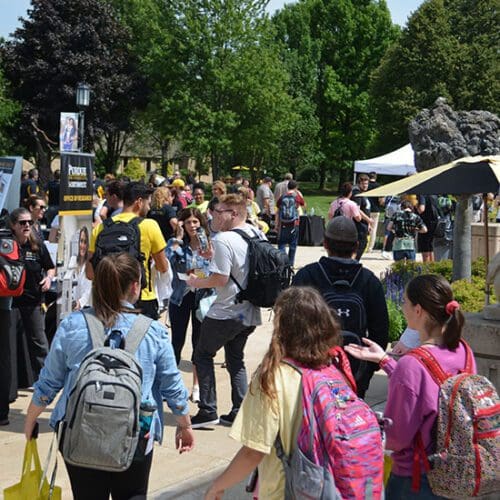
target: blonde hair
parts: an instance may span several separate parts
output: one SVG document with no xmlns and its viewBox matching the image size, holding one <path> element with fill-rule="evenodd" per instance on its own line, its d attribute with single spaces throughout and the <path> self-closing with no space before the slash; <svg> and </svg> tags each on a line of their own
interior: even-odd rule
<svg viewBox="0 0 500 500">
<path fill-rule="evenodd" d="M 238 194 L 228 194 L 220 197 L 219 199 L 219 203 L 229 206 L 233 209 L 238 213 L 240 217 L 246 218 L 247 214 L 246 205 L 246 199 L 242 195 Z"/>
<path fill-rule="evenodd" d="M 156 188 L 152 196 L 152 201 L 151 206 L 155 209 L 159 209 L 163 207 L 167 203 L 171 203 L 172 199 L 172 195 L 169 188 L 165 186 L 161 186 Z"/>
<path fill-rule="evenodd" d="M 215 188 L 217 188 L 221 190 L 224 196 L 227 192 L 227 188 L 225 183 L 219 180 L 216 180 L 212 185 L 212 190 Z"/>
</svg>

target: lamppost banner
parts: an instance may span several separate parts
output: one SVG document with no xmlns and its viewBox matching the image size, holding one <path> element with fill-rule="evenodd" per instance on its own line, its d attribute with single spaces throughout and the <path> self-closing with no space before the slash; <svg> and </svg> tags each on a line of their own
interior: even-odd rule
<svg viewBox="0 0 500 500">
<path fill-rule="evenodd" d="M 82 153 L 61 153 L 60 203 L 59 215 L 87 215 L 92 213 L 92 192 L 93 194 L 92 174 L 94 162 L 94 155 Z"/>
<path fill-rule="evenodd" d="M 78 151 L 79 149 L 78 133 L 79 127 L 78 129 L 79 114 L 77 113 L 62 112 L 60 115 L 60 151 Z"/>
</svg>

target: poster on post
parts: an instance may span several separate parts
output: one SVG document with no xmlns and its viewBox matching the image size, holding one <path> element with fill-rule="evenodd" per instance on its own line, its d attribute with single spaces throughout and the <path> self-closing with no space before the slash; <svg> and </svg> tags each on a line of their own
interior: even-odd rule
<svg viewBox="0 0 500 500">
<path fill-rule="evenodd" d="M 79 151 L 78 140 L 78 132 L 79 114 L 74 112 L 62 112 L 60 115 L 60 131 L 59 135 L 60 141 L 60 151 Z"/>
<path fill-rule="evenodd" d="M 22 169 L 22 157 L 0 157 L 0 212 L 5 209 L 10 212 L 19 207 L 20 201 L 20 180 Z"/>
<path fill-rule="evenodd" d="M 92 175 L 94 163 L 94 155 L 82 153 L 61 153 L 60 204 L 59 216 L 55 219 L 57 231 L 57 279 L 58 287 L 57 312 L 58 322 L 71 312 L 91 305 L 91 282 L 86 278 L 85 268 L 92 225 Z"/>
</svg>

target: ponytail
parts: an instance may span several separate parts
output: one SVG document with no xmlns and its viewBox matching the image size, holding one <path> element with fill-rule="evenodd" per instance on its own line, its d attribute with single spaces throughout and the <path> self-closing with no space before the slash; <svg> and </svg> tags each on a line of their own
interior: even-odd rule
<svg viewBox="0 0 500 500">
<path fill-rule="evenodd" d="M 141 273 L 139 265 L 136 259 L 126 252 L 111 256 L 105 256 L 98 264 L 96 269 L 92 287 L 92 297 L 94 309 L 99 320 L 107 327 L 112 327 L 115 323 L 120 312 L 124 310 L 122 301 L 126 299 L 131 285 L 141 279 Z"/>
</svg>

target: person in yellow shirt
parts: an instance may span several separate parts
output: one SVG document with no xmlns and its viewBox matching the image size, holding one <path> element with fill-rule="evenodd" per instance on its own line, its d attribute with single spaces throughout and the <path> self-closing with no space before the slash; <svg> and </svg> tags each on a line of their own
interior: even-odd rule
<svg viewBox="0 0 500 500">
<path fill-rule="evenodd" d="M 209 201 L 205 199 L 205 192 L 203 186 L 198 184 L 193 187 L 193 203 L 189 204 L 187 208 L 195 208 L 199 210 L 203 214 L 207 212 Z"/>
<path fill-rule="evenodd" d="M 112 217 L 112 221 L 129 223 L 137 217 L 144 218 L 138 225 L 140 236 L 140 250 L 144 257 L 145 278 L 146 286 L 142 289 L 140 299 L 135 305 L 145 315 L 154 319 L 158 319 L 158 303 L 154 288 L 153 280 L 149 278 L 151 272 L 150 265 L 152 259 L 158 272 L 162 273 L 168 271 L 168 264 L 165 254 L 166 243 L 158 223 L 154 220 L 145 218 L 150 209 L 152 189 L 140 182 L 131 182 L 124 188 L 123 208 L 122 212 Z M 91 261 L 96 249 L 96 241 L 104 226 L 102 222 L 93 229 L 89 249 L 89 259 L 87 263 L 87 279 L 93 279 L 94 269 Z"/>
</svg>

